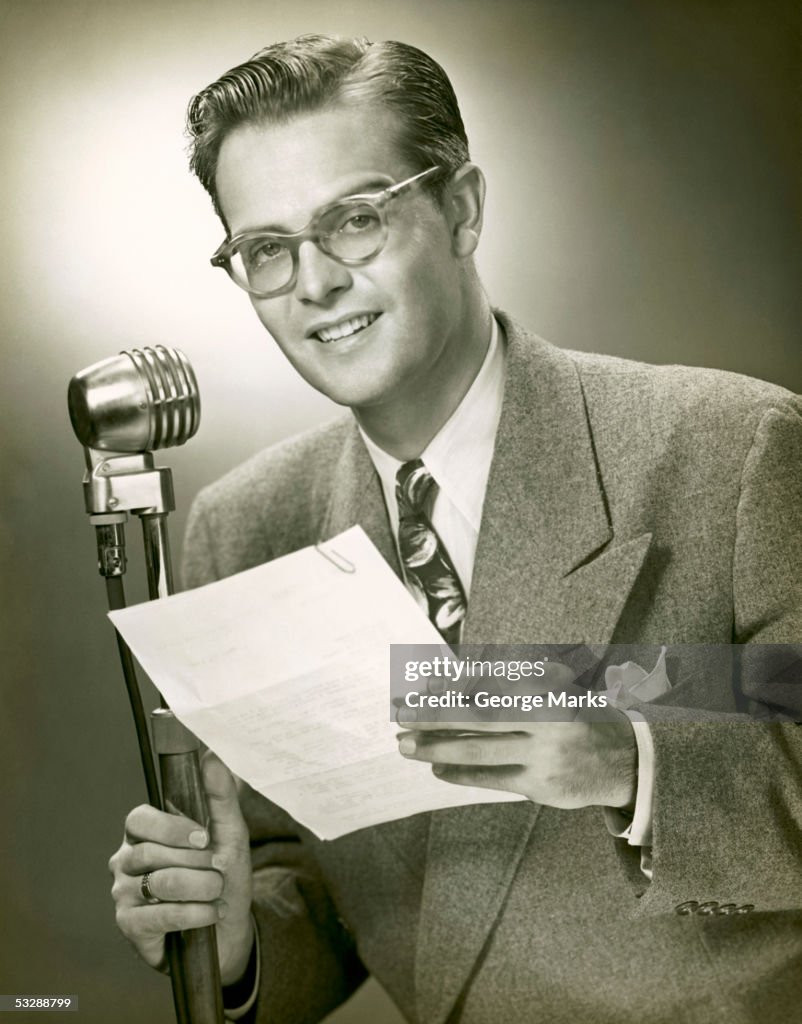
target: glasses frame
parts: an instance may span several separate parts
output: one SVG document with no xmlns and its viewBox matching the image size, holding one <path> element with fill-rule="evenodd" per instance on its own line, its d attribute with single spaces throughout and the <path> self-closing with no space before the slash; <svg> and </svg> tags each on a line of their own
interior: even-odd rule
<svg viewBox="0 0 802 1024">
<path fill-rule="evenodd" d="M 211 266 L 225 269 L 232 281 L 248 293 L 259 298 L 271 298 L 291 291 L 297 283 L 300 245 L 306 241 L 312 241 L 321 252 L 340 263 L 349 266 L 366 264 L 376 257 L 385 246 L 389 232 L 385 206 L 413 186 L 428 179 L 441 170 L 439 164 L 378 192 L 349 195 L 328 204 L 317 211 L 307 226 L 294 233 L 284 233 L 255 229 L 243 232 L 223 242 L 210 259 Z M 381 239 L 375 251 L 368 256 L 357 258 L 344 258 L 330 251 L 326 244 L 325 237 L 319 231 L 319 223 L 329 211 L 343 203 L 361 203 L 374 208 L 378 213 L 382 231 Z M 279 288 L 268 291 L 258 291 L 237 275 L 231 263 L 231 258 L 242 243 L 261 238 L 277 240 L 290 251 L 293 264 L 292 274 L 287 283 Z"/>
</svg>

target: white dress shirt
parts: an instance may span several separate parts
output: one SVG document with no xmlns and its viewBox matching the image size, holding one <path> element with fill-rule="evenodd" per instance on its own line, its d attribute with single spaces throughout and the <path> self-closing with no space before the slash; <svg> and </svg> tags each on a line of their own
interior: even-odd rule
<svg viewBox="0 0 802 1024">
<path fill-rule="evenodd" d="M 431 514 L 432 525 L 447 551 L 468 597 L 469 593 L 483 505 L 503 399 L 506 356 L 497 322 L 493 317 L 490 343 L 482 366 L 468 391 L 457 408 L 420 456 L 438 486 Z M 380 478 L 386 506 L 397 547 L 399 518 L 396 494 L 396 475 L 403 463 L 376 445 L 360 428 L 363 439 Z"/>
</svg>

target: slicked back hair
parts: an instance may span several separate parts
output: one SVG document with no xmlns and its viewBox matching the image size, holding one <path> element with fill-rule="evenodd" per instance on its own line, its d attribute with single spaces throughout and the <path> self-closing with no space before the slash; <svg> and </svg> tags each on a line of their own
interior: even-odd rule
<svg viewBox="0 0 802 1024">
<path fill-rule="evenodd" d="M 215 180 L 219 152 L 228 133 L 241 126 L 288 122 L 296 116 L 344 104 L 377 103 L 397 112 L 400 127 L 399 154 L 415 173 L 439 164 L 444 173 L 435 177 L 429 188 L 439 203 L 446 178 L 469 158 L 468 142 L 454 90 L 441 66 L 421 50 L 407 44 L 391 41 L 372 43 L 363 38 L 343 39 L 317 35 L 305 35 L 289 41 L 276 43 L 257 52 L 251 59 L 227 72 L 191 99 L 187 115 L 187 129 L 190 140 L 190 166 L 209 194 L 218 215 L 225 223 L 217 194 Z"/>
</svg>

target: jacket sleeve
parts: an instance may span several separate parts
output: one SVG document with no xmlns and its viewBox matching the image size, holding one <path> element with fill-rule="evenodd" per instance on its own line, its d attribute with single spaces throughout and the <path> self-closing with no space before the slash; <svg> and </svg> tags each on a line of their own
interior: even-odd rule
<svg viewBox="0 0 802 1024">
<path fill-rule="evenodd" d="M 240 781 L 240 802 L 251 836 L 254 889 L 252 910 L 258 933 L 260 964 L 259 993 L 254 1007 L 243 1020 L 260 1024 L 309 1024 L 321 1020 L 360 985 L 367 973 L 357 955 L 352 937 L 338 915 L 315 860 L 300 839 L 298 826 L 288 814 Z M 203 494 L 190 510 L 185 538 L 182 565 L 184 587 L 191 588 L 212 582 L 227 573 L 219 564 L 213 514 L 208 512 Z"/>
<path fill-rule="evenodd" d="M 638 914 L 664 913 L 690 901 L 748 908 L 742 913 L 802 908 L 802 724 L 802 619 L 802 418 L 795 400 L 763 414 L 743 467 L 736 517 L 736 541 L 732 557 L 733 635 L 736 662 L 735 699 L 745 713 L 735 714 L 642 704 L 637 707 L 651 727 L 655 753 L 652 881 L 638 902 Z"/>
</svg>

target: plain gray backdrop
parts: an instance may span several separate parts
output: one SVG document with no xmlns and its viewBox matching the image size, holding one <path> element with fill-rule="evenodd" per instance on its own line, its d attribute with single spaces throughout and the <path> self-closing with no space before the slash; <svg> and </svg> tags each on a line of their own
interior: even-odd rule
<svg viewBox="0 0 802 1024">
<path fill-rule="evenodd" d="M 637 2 L 626 0 L 387 0 L 204 3 L 199 0 L 2 0 L 0 4 L 2 311 L 3 544 L 2 899 L 0 993 L 78 994 L 84 1022 L 171 1021 L 169 983 L 140 964 L 114 927 L 106 862 L 121 840 L 124 814 L 144 797 L 136 747 L 81 492 L 82 454 L 69 425 L 64 392 L 76 370 L 127 347 L 168 343 L 184 349 L 196 369 L 205 405 L 201 432 L 188 446 L 160 457 L 174 469 L 179 507 L 171 522 L 176 550 L 192 494 L 253 451 L 329 416 L 333 407 L 296 378 L 252 313 L 247 300 L 207 259 L 223 236 L 205 194 L 187 172 L 182 120 L 189 95 L 270 41 L 311 31 L 405 40 L 427 50 L 447 68 L 461 101 L 475 159 L 485 170 L 490 191 L 479 262 L 491 299 L 556 344 L 644 359 L 724 367 L 802 390 L 802 349 L 799 338 L 798 5 L 760 0 Z M 339 1023 L 398 1019 L 374 985 L 335 1016 Z M 132 557 L 128 597 L 144 598 L 140 557 Z M 132 556 L 140 546 L 136 521 L 128 529 Z"/>
</svg>

